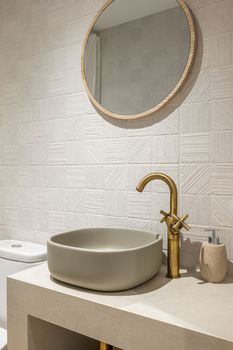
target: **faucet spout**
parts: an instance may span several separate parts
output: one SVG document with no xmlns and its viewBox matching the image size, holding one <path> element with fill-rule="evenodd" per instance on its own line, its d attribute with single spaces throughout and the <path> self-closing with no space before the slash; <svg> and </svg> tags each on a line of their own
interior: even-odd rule
<svg viewBox="0 0 233 350">
<path fill-rule="evenodd" d="M 175 183 L 168 175 L 161 173 L 155 173 L 157 172 L 146 175 L 139 183 L 136 188 L 137 192 L 142 192 L 148 183 L 153 180 L 160 180 L 164 182 L 168 185 L 170 192 L 170 211 L 171 212 L 167 213 L 162 210 L 161 213 L 164 217 L 161 221 L 161 223 L 165 221 L 167 225 L 167 236 L 168 240 L 167 247 L 168 254 L 167 259 L 167 277 L 172 278 L 176 278 L 180 276 L 179 268 L 180 238 L 180 231 L 182 227 L 188 230 L 189 226 L 183 222 L 187 219 L 187 215 L 180 218 L 177 216 L 178 206 L 178 198 L 177 187 Z"/>
<path fill-rule="evenodd" d="M 160 180 L 164 182 L 168 185 L 170 192 L 170 214 L 178 215 L 177 214 L 178 199 L 177 201 L 178 196 L 177 187 L 174 181 L 168 175 L 161 173 L 156 173 L 156 172 L 147 175 L 141 179 L 136 188 L 136 189 L 138 192 L 142 192 L 147 184 L 151 181 L 154 180 Z"/>
</svg>

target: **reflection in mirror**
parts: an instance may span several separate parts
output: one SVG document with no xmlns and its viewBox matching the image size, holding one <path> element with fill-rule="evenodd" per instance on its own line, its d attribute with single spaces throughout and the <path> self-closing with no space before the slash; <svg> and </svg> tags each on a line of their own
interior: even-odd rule
<svg viewBox="0 0 233 350">
<path fill-rule="evenodd" d="M 179 5 L 182 1 L 170 0 L 115 0 L 110 3 L 100 14 L 91 30 L 86 42 L 83 65 L 84 77 L 89 93 L 99 105 L 111 113 L 123 116 L 135 116 L 152 109 L 162 103 L 172 92 L 180 81 L 187 66 L 190 60 L 191 38 L 189 22 L 183 7 Z"/>
</svg>

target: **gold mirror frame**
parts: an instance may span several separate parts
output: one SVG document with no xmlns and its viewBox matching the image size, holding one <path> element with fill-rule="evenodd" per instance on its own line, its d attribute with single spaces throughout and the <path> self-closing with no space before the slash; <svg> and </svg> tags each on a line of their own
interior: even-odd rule
<svg viewBox="0 0 233 350">
<path fill-rule="evenodd" d="M 188 59 L 185 68 L 181 77 L 172 91 L 158 104 L 154 107 L 146 111 L 137 114 L 127 115 L 123 115 L 112 112 L 103 107 L 95 98 L 92 94 L 88 86 L 85 74 L 85 64 L 84 66 L 85 51 L 87 44 L 89 36 L 94 26 L 98 19 L 107 7 L 111 5 L 115 0 L 108 0 L 101 8 L 97 13 L 92 22 L 86 34 L 82 50 L 81 63 L 81 68 L 82 76 L 87 93 L 89 98 L 96 109 L 103 114 L 116 119 L 127 120 L 132 120 L 141 118 L 149 116 L 162 109 L 166 105 L 180 92 L 188 78 L 191 72 L 192 67 L 194 63 L 196 53 L 197 45 L 197 36 L 194 19 L 192 14 L 189 8 L 186 4 L 184 0 L 176 0 L 185 14 L 188 22 L 189 27 L 190 43 L 190 47 Z"/>
</svg>

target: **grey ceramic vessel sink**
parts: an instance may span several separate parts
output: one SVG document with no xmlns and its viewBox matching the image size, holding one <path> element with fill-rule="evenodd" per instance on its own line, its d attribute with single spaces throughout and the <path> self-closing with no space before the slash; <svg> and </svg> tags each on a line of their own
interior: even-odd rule
<svg viewBox="0 0 233 350">
<path fill-rule="evenodd" d="M 97 228 L 85 229 L 59 234 L 52 237 L 48 242 L 47 246 L 48 250 L 47 254 L 49 271 L 54 278 L 63 282 L 73 285 L 99 291 L 116 291 L 129 289 L 137 286 L 148 280 L 158 273 L 160 269 L 162 260 L 162 240 L 161 236 L 150 232 L 122 229 Z"/>
</svg>

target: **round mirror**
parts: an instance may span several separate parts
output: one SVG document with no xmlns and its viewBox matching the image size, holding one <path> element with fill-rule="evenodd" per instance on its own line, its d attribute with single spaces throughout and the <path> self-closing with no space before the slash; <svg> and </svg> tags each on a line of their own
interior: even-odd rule
<svg viewBox="0 0 233 350">
<path fill-rule="evenodd" d="M 195 55 L 196 43 L 196 34 L 193 19 L 189 9 L 183 0 L 110 0 L 101 8 L 90 27 L 84 43 L 82 58 L 82 72 L 84 81 L 89 97 L 96 108 L 101 112 L 111 117 L 122 119 L 135 119 L 149 115 L 159 110 L 173 98 L 181 89 L 191 70 Z"/>
</svg>

